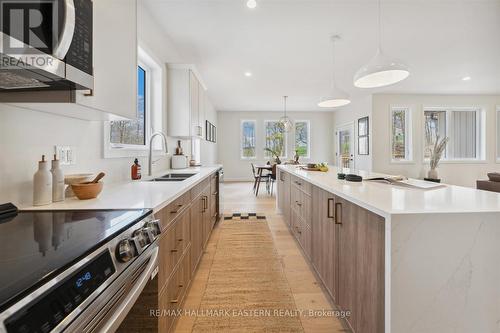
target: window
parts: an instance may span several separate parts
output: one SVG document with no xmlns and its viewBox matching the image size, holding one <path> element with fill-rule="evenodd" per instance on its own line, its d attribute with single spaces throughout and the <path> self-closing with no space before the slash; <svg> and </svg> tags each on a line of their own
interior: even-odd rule
<svg viewBox="0 0 500 333">
<path fill-rule="evenodd" d="M 256 158 L 256 120 L 243 120 L 241 123 L 241 159 L 247 159 Z"/>
<path fill-rule="evenodd" d="M 149 136 L 156 131 L 162 131 L 163 125 L 163 78 L 165 70 L 160 61 L 154 58 L 139 47 L 138 50 L 138 56 L 139 62 L 137 68 L 137 93 L 136 118 L 128 120 L 117 118 L 104 122 L 103 127 L 104 131 L 103 140 L 103 150 L 105 158 L 136 157 L 147 156 L 148 152 Z M 160 155 L 165 155 L 163 148 L 163 144 L 161 140 L 154 140 L 153 149 Z"/>
<path fill-rule="evenodd" d="M 294 145 L 296 153 L 297 151 L 298 156 L 306 158 L 310 158 L 310 122 L 306 120 L 303 121 L 298 119 L 295 123 L 295 140 Z"/>
<path fill-rule="evenodd" d="M 265 157 L 279 156 L 281 158 L 286 158 L 286 135 L 284 129 L 282 125 L 279 121 L 265 121 Z"/>
<path fill-rule="evenodd" d="M 424 111 L 424 158 L 429 159 L 437 138 L 442 139 L 448 136 L 449 140 L 443 158 L 445 160 L 476 160 L 483 159 L 483 128 L 482 111 L 478 109 L 468 108 L 426 108 Z"/>
<path fill-rule="evenodd" d="M 410 110 L 407 108 L 391 108 L 391 158 L 393 162 L 402 161 L 412 161 L 411 142 L 411 129 Z"/>
<path fill-rule="evenodd" d="M 147 104 L 146 95 L 146 89 L 149 88 L 146 83 L 149 75 L 144 67 L 138 66 L 138 70 L 137 74 L 138 80 L 137 85 L 138 89 L 137 94 L 137 119 L 131 120 L 118 120 L 110 122 L 110 142 L 113 144 L 123 146 L 129 145 L 142 146 L 146 145 L 146 108 Z"/>
</svg>

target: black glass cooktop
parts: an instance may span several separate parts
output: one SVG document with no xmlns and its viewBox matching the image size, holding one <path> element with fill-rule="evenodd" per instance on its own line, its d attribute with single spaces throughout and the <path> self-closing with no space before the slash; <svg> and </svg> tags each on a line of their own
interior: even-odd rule
<svg viewBox="0 0 500 333">
<path fill-rule="evenodd" d="M 151 213 L 151 210 L 105 210 L 81 211 L 59 211 L 19 212 L 16 216 L 0 220 L 0 312 L 19 298 L 54 276 L 67 267 L 86 255 L 123 230 Z"/>
</svg>

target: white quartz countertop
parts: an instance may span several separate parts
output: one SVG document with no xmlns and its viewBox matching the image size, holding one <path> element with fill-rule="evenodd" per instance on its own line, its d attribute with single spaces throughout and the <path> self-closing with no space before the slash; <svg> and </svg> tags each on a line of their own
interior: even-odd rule
<svg viewBox="0 0 500 333">
<path fill-rule="evenodd" d="M 328 172 L 306 171 L 294 165 L 280 165 L 279 169 L 284 170 L 321 188 L 385 217 L 397 214 L 442 213 L 465 213 L 500 212 L 500 194 L 476 189 L 451 185 L 446 185 L 432 189 L 421 189 L 370 181 L 365 181 L 358 183 L 337 179 L 338 168 L 330 166 Z M 356 173 L 365 178 L 379 177 L 384 175 L 358 171 Z"/>
<path fill-rule="evenodd" d="M 23 210 L 81 210 L 114 209 L 151 209 L 157 211 L 169 204 L 183 193 L 190 189 L 207 177 L 222 167 L 218 165 L 216 166 L 169 170 L 159 172 L 152 177 L 147 177 L 138 181 L 129 181 L 120 183 L 106 184 L 104 179 L 104 187 L 102 192 L 97 198 L 88 200 L 80 200 L 75 197 L 66 199 L 65 201 L 43 206 L 24 206 L 20 208 Z M 176 182 L 162 182 L 146 181 L 149 179 L 163 175 L 169 173 L 197 173 L 184 181 Z"/>
</svg>

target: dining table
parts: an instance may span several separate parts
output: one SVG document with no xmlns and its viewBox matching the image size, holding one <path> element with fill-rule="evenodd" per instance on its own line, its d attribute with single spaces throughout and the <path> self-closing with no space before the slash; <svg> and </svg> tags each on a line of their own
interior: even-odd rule
<svg viewBox="0 0 500 333">
<path fill-rule="evenodd" d="M 263 164 L 265 165 L 255 165 L 255 167 L 257 170 L 257 174 L 259 178 L 256 178 L 255 180 L 256 184 L 256 188 L 255 193 L 257 197 L 259 189 L 260 184 L 260 180 L 262 177 L 263 172 L 264 170 L 273 172 L 272 171 L 272 165 L 268 164 Z"/>
</svg>

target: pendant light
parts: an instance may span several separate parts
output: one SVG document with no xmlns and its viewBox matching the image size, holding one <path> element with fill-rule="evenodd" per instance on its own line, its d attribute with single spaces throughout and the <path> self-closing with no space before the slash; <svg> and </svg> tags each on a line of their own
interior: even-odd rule
<svg viewBox="0 0 500 333">
<path fill-rule="evenodd" d="M 285 132 L 289 132 L 293 127 L 293 122 L 286 114 L 286 105 L 288 96 L 283 96 L 284 104 L 284 116 L 280 118 L 279 122 L 280 124 L 283 128 Z"/>
<path fill-rule="evenodd" d="M 381 0 L 378 0 L 378 49 L 376 55 L 354 75 L 354 85 L 359 88 L 376 88 L 391 85 L 399 82 L 407 78 L 410 74 L 408 67 L 404 63 L 386 56 L 381 49 Z"/>
<path fill-rule="evenodd" d="M 329 97 L 323 97 L 318 104 L 319 107 L 328 108 L 332 108 L 339 107 L 347 105 L 351 102 L 347 93 L 337 87 L 335 77 L 335 45 L 336 41 L 340 39 L 340 36 L 336 35 L 331 37 L 332 45 L 333 62 L 332 75 L 332 85 Z"/>
</svg>

